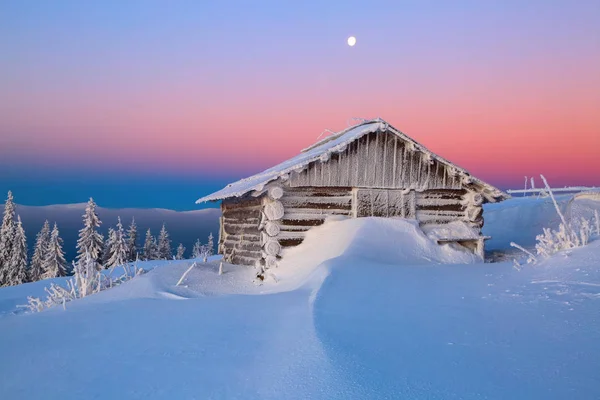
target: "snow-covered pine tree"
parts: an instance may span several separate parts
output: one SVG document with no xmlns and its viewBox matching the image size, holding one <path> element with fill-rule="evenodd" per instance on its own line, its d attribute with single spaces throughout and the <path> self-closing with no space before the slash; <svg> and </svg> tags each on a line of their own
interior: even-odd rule
<svg viewBox="0 0 600 400">
<path fill-rule="evenodd" d="M 116 238 L 115 230 L 111 227 L 109 227 L 106 239 L 104 243 L 103 248 L 101 259 L 102 266 L 105 268 L 109 268 L 107 267 L 108 262 L 112 256 L 113 245 Z"/>
<path fill-rule="evenodd" d="M 8 265 L 11 257 L 11 250 L 13 241 L 15 224 L 14 220 L 15 216 L 15 205 L 13 199 L 12 191 L 9 191 L 5 204 L 2 222 L 0 226 L 0 287 L 5 284 Z"/>
<path fill-rule="evenodd" d="M 93 199 L 90 198 L 83 216 L 84 228 L 80 229 L 77 245 L 78 254 L 76 259 L 80 260 L 85 257 L 88 253 L 92 259 L 99 263 L 101 260 L 103 245 L 103 236 L 97 232 L 97 228 L 102 224 L 96 213 L 96 205 Z M 99 264 L 98 266 L 99 270 L 101 268 Z"/>
<path fill-rule="evenodd" d="M 116 226 L 116 230 L 113 231 L 113 240 L 111 246 L 111 256 L 106 265 L 106 268 L 110 268 L 125 264 L 127 261 L 127 245 L 125 235 L 121 221 L 120 217 L 118 217 L 118 222 Z"/>
<path fill-rule="evenodd" d="M 158 258 L 166 260 L 172 259 L 171 240 L 169 239 L 169 235 L 164 224 L 163 225 L 159 234 L 157 251 L 158 253 Z"/>
<path fill-rule="evenodd" d="M 178 260 L 182 260 L 184 259 L 184 255 L 186 248 L 180 243 L 177 248 L 175 259 Z"/>
<path fill-rule="evenodd" d="M 137 226 L 133 217 L 127 233 L 127 261 L 132 262 L 136 260 L 138 252 L 137 241 L 138 239 Z"/>
<path fill-rule="evenodd" d="M 59 235 L 59 231 L 56 222 L 51 233 L 48 248 L 44 262 L 44 270 L 43 279 L 66 276 L 66 262 L 62 246 L 63 242 Z"/>
<path fill-rule="evenodd" d="M 6 280 L 6 285 L 11 286 L 18 285 L 27 282 L 27 246 L 25 234 L 21 221 L 20 216 L 18 216 L 16 226 L 15 224 L 13 241 L 11 251 L 11 257 L 7 267 Z"/>
<path fill-rule="evenodd" d="M 211 232 L 208 237 L 208 242 L 206 246 L 206 255 L 209 257 L 213 255 L 214 255 L 214 241 L 212 232 Z"/>
<path fill-rule="evenodd" d="M 46 220 L 41 230 L 37 235 L 35 244 L 34 253 L 31 259 L 31 262 L 29 270 L 29 279 L 32 283 L 41 279 L 44 272 L 43 267 L 45 255 L 47 251 L 48 246 L 50 239 L 50 228 L 48 220 Z"/>
<path fill-rule="evenodd" d="M 192 258 L 197 259 L 195 258 L 199 258 L 202 256 L 203 248 L 204 247 L 200 241 L 198 238 L 194 245 L 192 251 Z"/>
<path fill-rule="evenodd" d="M 146 236 L 144 245 L 143 250 L 143 256 L 144 260 L 155 260 L 157 257 L 157 247 L 155 238 L 152 236 L 151 231 L 149 228 L 146 234 Z"/>
</svg>

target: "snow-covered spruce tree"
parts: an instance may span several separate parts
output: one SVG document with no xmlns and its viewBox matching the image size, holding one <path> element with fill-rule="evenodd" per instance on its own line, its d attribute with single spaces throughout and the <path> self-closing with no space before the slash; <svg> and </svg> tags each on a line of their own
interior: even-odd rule
<svg viewBox="0 0 600 400">
<path fill-rule="evenodd" d="M 146 234 L 146 236 L 144 245 L 143 250 L 143 259 L 146 260 L 155 260 L 157 257 L 157 250 L 156 239 L 152 236 L 151 231 L 149 228 Z"/>
<path fill-rule="evenodd" d="M 108 268 L 107 266 L 108 262 L 112 256 L 113 245 L 116 238 L 115 230 L 111 226 L 108 230 L 107 237 L 104 243 L 103 248 L 101 259 L 101 263 L 104 268 Z"/>
<path fill-rule="evenodd" d="M 9 191 L 5 204 L 2 222 L 0 226 L 0 286 L 5 285 L 7 269 L 11 256 L 11 250 L 13 241 L 15 224 L 14 220 L 15 218 L 15 205 L 13 199 L 12 191 Z"/>
<path fill-rule="evenodd" d="M 67 272 L 66 267 L 66 261 L 62 247 L 63 241 L 60 237 L 58 228 L 56 222 L 51 233 L 47 251 L 44 261 L 44 270 L 43 279 L 65 276 Z"/>
<path fill-rule="evenodd" d="M 11 257 L 7 267 L 6 282 L 7 287 L 21 284 L 27 282 L 27 246 L 25 234 L 21 221 L 20 216 L 18 216 L 14 231 L 15 233 L 13 238 L 13 242 L 11 250 Z"/>
<path fill-rule="evenodd" d="M 199 258 L 202 256 L 203 248 L 204 247 L 200 241 L 198 238 L 194 245 L 192 251 L 192 258 L 197 259 L 195 258 Z"/>
<path fill-rule="evenodd" d="M 98 269 L 102 268 L 99 264 L 102 253 L 103 245 L 103 236 L 97 232 L 97 228 L 102 224 L 96 213 L 96 205 L 93 199 L 90 198 L 83 216 L 84 228 L 80 230 L 77 245 L 78 254 L 76 260 L 80 260 L 89 254 L 91 258 L 98 263 Z"/>
<path fill-rule="evenodd" d="M 116 228 L 113 232 L 113 240 L 111 246 L 111 256 L 106 265 L 106 268 L 110 268 L 125 264 L 127 261 L 127 245 L 125 235 L 121 221 L 120 217 L 118 217 L 118 222 Z"/>
<path fill-rule="evenodd" d="M 50 228 L 48 220 L 46 220 L 41 230 L 37 235 L 34 249 L 34 253 L 31 260 L 29 271 L 29 279 L 32 283 L 41 279 L 44 272 L 43 265 L 45 256 L 47 252 L 48 246 L 50 239 Z"/>
<path fill-rule="evenodd" d="M 127 232 L 127 261 L 132 262 L 136 260 L 138 252 L 137 241 L 138 239 L 137 226 L 133 217 L 132 221 Z"/>
<path fill-rule="evenodd" d="M 172 259 L 171 240 L 169 239 L 169 235 L 164 224 L 163 225 L 159 234 L 158 242 L 158 246 L 157 250 L 159 259 L 167 260 Z"/>
<path fill-rule="evenodd" d="M 177 248 L 175 259 L 178 260 L 182 260 L 184 259 L 184 255 L 186 248 L 180 243 Z"/>
</svg>

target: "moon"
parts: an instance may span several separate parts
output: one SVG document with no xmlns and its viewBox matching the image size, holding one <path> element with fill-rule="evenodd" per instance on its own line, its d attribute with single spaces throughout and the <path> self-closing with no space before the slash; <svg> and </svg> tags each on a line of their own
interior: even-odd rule
<svg viewBox="0 0 600 400">
<path fill-rule="evenodd" d="M 347 40 L 348 45 L 351 47 L 353 47 L 356 43 L 356 38 L 354 36 L 350 36 Z"/>
</svg>

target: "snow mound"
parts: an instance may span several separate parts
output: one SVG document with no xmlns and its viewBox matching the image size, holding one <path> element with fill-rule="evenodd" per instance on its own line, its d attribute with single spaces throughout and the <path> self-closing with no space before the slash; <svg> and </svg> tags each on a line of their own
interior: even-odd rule
<svg viewBox="0 0 600 400">
<path fill-rule="evenodd" d="M 327 220 L 325 224 L 308 231 L 305 240 L 298 246 L 285 250 L 282 260 L 278 268 L 272 271 L 280 290 L 290 290 L 309 280 L 311 276 L 322 276 L 322 266 L 326 261 L 342 256 L 388 264 L 401 265 L 416 265 L 429 263 L 446 264 L 462 264 L 476 262 L 477 258 L 471 253 L 457 246 L 449 244 L 440 245 L 426 236 L 415 221 L 403 219 L 370 217 L 355 219 Z"/>
</svg>

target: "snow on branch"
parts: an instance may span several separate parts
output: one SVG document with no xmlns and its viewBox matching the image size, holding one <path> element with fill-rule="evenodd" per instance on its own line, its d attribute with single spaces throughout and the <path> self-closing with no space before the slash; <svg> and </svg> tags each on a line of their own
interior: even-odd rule
<svg viewBox="0 0 600 400">
<path fill-rule="evenodd" d="M 45 299 L 32 297 L 28 297 L 28 304 L 23 306 L 33 312 L 39 312 L 52 307 L 61 305 L 66 309 L 66 303 L 81 298 L 94 294 L 121 284 L 145 272 L 144 270 L 137 267 L 137 261 L 132 268 L 128 265 L 123 265 L 124 271 L 122 275 L 117 277 L 112 276 L 113 269 L 109 273 L 105 274 L 98 270 L 96 260 L 88 253 L 77 262 L 73 262 L 74 274 L 73 278 L 66 281 L 66 287 L 51 283 L 50 287 L 44 288 L 47 295 Z"/>
<path fill-rule="evenodd" d="M 594 232 L 595 226 L 595 234 L 600 236 L 600 218 L 596 209 L 593 220 L 582 218 L 578 220 L 567 220 L 561 210 L 554 196 L 553 192 L 544 176 L 540 175 L 545 186 L 544 190 L 551 199 L 561 222 L 557 230 L 553 230 L 549 228 L 543 228 L 543 233 L 536 236 L 536 242 L 535 249 L 538 256 L 549 257 L 558 252 L 584 246 L 588 244 Z M 533 253 L 512 242 L 511 246 L 516 247 L 528 255 L 527 263 L 535 263 L 539 260 Z"/>
</svg>

